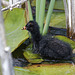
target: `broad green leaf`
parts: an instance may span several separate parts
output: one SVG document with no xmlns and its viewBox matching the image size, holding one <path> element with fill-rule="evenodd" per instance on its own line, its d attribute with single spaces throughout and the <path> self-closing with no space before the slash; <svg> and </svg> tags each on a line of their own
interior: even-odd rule
<svg viewBox="0 0 75 75">
<path fill-rule="evenodd" d="M 50 21 L 50 26 L 61 28 L 66 28 L 66 22 L 65 13 L 63 12 L 54 12 L 53 14 L 52 12 L 51 23 Z"/>
<path fill-rule="evenodd" d="M 35 73 L 30 71 L 30 70 L 19 67 L 15 67 L 14 69 L 15 71 L 15 75 L 38 75 L 36 74 Z"/>
<path fill-rule="evenodd" d="M 74 65 L 67 63 L 59 63 L 57 64 L 39 64 L 26 67 L 24 68 L 31 70 L 29 71 L 36 73 L 34 74 L 43 75 L 75 75 L 75 65 Z M 30 75 L 30 74 L 29 73 L 29 75 Z"/>
<path fill-rule="evenodd" d="M 13 51 L 16 48 L 18 47 L 18 43 L 19 45 L 30 36 L 28 36 L 28 32 L 26 31 L 21 30 L 23 26 L 24 27 L 25 26 L 25 23 L 24 22 L 25 22 L 24 20 L 26 19 L 24 18 L 24 10 L 23 9 L 18 9 L 18 8 L 13 9 L 12 11 L 8 10 L 3 12 L 4 15 L 4 24 L 5 24 L 6 40 L 7 41 L 7 45 L 11 47 L 11 51 Z M 21 42 L 21 43 L 20 42 Z M 20 44 L 19 43 L 20 43 Z"/>
<path fill-rule="evenodd" d="M 41 0 L 40 3 L 39 15 L 38 24 L 40 28 L 40 32 L 42 35 L 43 30 L 43 26 L 45 14 L 45 6 L 46 0 Z"/>
<path fill-rule="evenodd" d="M 32 53 L 31 45 L 29 45 L 25 50 L 23 54 L 24 56 L 28 61 L 28 62 L 33 63 L 40 63 L 44 60 L 40 57 L 40 55 Z"/>
<path fill-rule="evenodd" d="M 28 0 L 28 8 L 29 16 L 29 20 L 33 20 L 32 10 L 31 9 L 30 0 Z"/>
<path fill-rule="evenodd" d="M 64 10 L 64 5 L 63 0 L 56 0 L 55 3 L 54 9 Z"/>
<path fill-rule="evenodd" d="M 36 21 L 38 24 L 39 17 L 40 5 L 41 0 L 36 0 Z"/>
<path fill-rule="evenodd" d="M 47 14 L 46 21 L 43 31 L 43 35 L 46 35 L 48 31 L 49 26 L 51 19 L 52 14 L 54 5 L 55 4 L 55 0 L 51 0 L 49 6 Z"/>
<path fill-rule="evenodd" d="M 55 0 L 54 10 L 55 8 L 56 10 L 59 9 L 60 10 L 64 10 L 64 5 L 63 0 Z M 32 0 L 31 3 L 32 6 L 36 6 L 36 0 Z M 46 9 L 48 9 L 49 3 L 49 1 L 52 1 L 50 0 L 46 0 Z"/>
<path fill-rule="evenodd" d="M 15 75 L 75 75 L 75 65 L 74 65 L 67 63 L 59 63 L 57 64 L 43 64 L 31 65 L 23 68 L 19 67 L 15 67 L 14 70 L 15 68 Z"/>
</svg>

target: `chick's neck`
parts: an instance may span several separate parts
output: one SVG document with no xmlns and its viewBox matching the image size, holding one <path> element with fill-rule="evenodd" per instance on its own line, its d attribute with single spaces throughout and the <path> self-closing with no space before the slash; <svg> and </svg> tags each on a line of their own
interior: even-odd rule
<svg viewBox="0 0 75 75">
<path fill-rule="evenodd" d="M 33 42 L 33 43 L 36 42 L 37 43 L 41 40 L 42 36 L 41 37 L 40 31 L 38 31 L 31 33 Z"/>
</svg>

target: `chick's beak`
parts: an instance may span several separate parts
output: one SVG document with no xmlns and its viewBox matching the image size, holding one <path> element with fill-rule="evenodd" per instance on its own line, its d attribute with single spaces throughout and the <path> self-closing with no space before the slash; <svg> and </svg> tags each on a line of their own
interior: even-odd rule
<svg viewBox="0 0 75 75">
<path fill-rule="evenodd" d="M 22 29 L 22 30 L 26 30 L 26 26 L 25 25 Z"/>
</svg>

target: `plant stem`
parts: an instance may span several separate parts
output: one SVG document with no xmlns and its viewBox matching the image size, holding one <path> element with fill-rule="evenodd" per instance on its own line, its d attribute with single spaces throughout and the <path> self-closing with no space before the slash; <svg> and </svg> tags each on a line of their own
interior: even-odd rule
<svg viewBox="0 0 75 75">
<path fill-rule="evenodd" d="M 25 20 L 25 26 L 29 21 L 29 16 L 28 12 L 29 14 L 28 9 L 28 2 L 26 0 L 25 5 L 25 16 L 24 14 Z"/>
<path fill-rule="evenodd" d="M 51 18 L 52 12 L 53 12 L 53 8 L 55 3 L 55 0 L 51 0 L 50 3 L 47 15 L 46 20 L 46 21 L 43 31 L 43 35 L 45 35 L 48 31 L 49 26 Z"/>
<path fill-rule="evenodd" d="M 40 1 L 42 0 L 36 0 L 36 22 L 38 23 L 39 18 L 39 14 L 40 6 Z"/>
<path fill-rule="evenodd" d="M 41 0 L 40 5 L 39 18 L 38 23 L 40 28 L 40 32 L 42 35 L 43 30 L 43 26 L 45 13 L 45 6 L 46 0 Z"/>
<path fill-rule="evenodd" d="M 30 2 L 30 0 L 28 0 L 28 6 L 29 16 L 29 20 L 33 20 L 32 12 Z"/>
</svg>

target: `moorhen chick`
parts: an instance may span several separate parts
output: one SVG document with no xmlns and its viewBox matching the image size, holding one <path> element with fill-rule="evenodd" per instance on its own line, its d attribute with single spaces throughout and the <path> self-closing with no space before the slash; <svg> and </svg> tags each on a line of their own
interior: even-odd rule
<svg viewBox="0 0 75 75">
<path fill-rule="evenodd" d="M 50 58 L 48 59 L 53 59 L 64 60 L 62 59 L 67 60 L 71 59 L 72 54 L 72 50 L 69 44 L 62 41 L 58 39 L 54 38 L 53 38 L 50 36 L 43 36 L 40 34 L 39 27 L 38 23 L 34 21 L 29 21 L 26 26 L 24 26 L 23 30 L 28 30 L 31 34 L 32 35 L 33 47 L 34 51 L 32 52 L 37 53 L 38 53 L 43 57 Z"/>
</svg>

